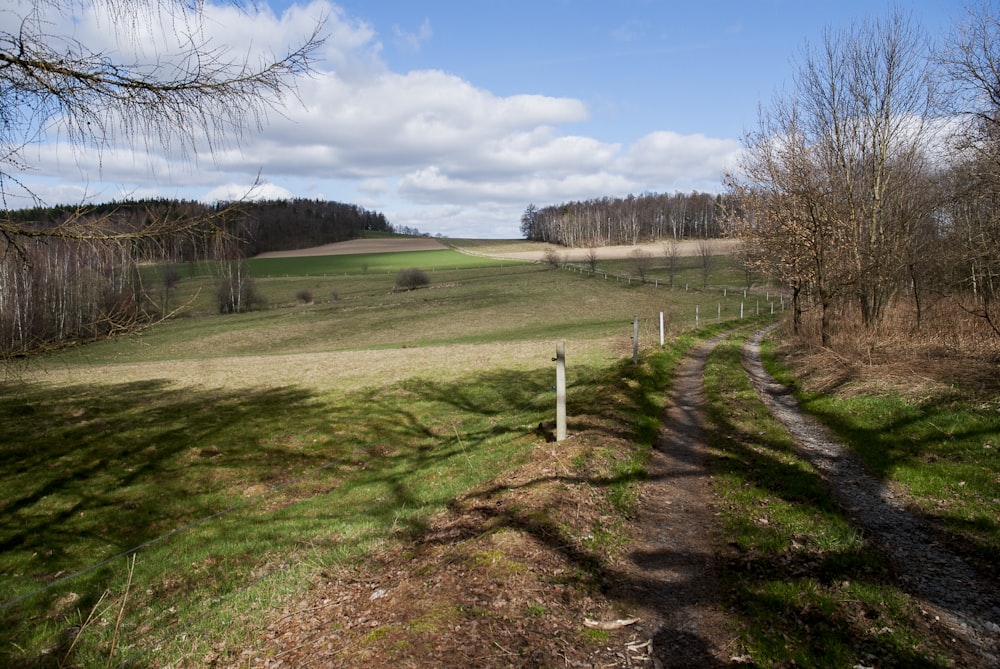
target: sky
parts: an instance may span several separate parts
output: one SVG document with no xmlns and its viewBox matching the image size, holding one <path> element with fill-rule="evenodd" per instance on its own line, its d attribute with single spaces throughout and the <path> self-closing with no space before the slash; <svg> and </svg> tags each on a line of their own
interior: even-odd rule
<svg viewBox="0 0 1000 669">
<path fill-rule="evenodd" d="M 255 11 L 237 12 L 229 4 L 206 4 L 203 31 L 215 44 L 252 52 L 280 51 L 325 16 L 327 37 L 311 77 L 300 82 L 297 94 L 263 128 L 195 155 L 112 144 L 101 151 L 68 145 L 56 128 L 26 148 L 23 157 L 33 168 L 16 176 L 49 205 L 153 197 L 211 201 L 251 197 L 323 199 L 354 203 L 384 213 L 392 224 L 446 237 L 516 238 L 525 207 L 649 192 L 721 192 L 723 173 L 735 163 L 744 133 L 754 127 L 759 107 L 789 84 L 802 49 L 819 44 L 825 29 L 840 29 L 865 18 L 884 17 L 892 5 L 910 13 L 932 36 L 945 34 L 962 15 L 961 3 L 947 0 L 572 0 L 345 0 L 341 2 L 272 0 Z M 124 47 L 85 12 L 74 19 L 71 30 L 77 38 L 117 53 Z M 0 12 L 0 29 L 11 30 L 12 13 Z M 8 197 L 8 207 L 20 206 L 16 197 Z"/>
</svg>

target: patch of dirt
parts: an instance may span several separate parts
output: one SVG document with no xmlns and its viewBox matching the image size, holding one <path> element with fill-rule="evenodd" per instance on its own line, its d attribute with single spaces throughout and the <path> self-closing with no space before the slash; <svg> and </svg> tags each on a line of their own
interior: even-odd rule
<svg viewBox="0 0 1000 669">
<path fill-rule="evenodd" d="M 434 238 L 424 237 L 407 237 L 405 238 L 364 238 L 300 249 L 270 252 L 259 254 L 256 258 L 279 258 L 378 253 L 401 252 L 432 250 L 443 250 L 449 248 L 440 241 Z"/>
<path fill-rule="evenodd" d="M 489 253 L 490 256 L 498 258 L 542 262 L 545 258 L 545 254 L 549 249 L 554 250 L 563 262 L 586 262 L 592 249 L 577 247 L 572 248 L 551 244 L 537 243 L 535 249 L 526 251 L 508 251 Z M 627 259 L 637 251 L 641 251 L 651 257 L 664 257 L 665 242 L 653 242 L 635 245 L 609 246 L 595 247 L 593 250 L 598 260 L 618 260 Z M 699 240 L 680 240 L 677 245 L 677 254 L 682 257 L 697 257 L 701 252 Z M 728 239 L 711 239 L 713 254 L 724 254 L 730 252 L 738 242 Z"/>
<path fill-rule="evenodd" d="M 649 467 L 633 520 L 623 520 L 609 504 L 606 489 L 614 474 L 608 454 L 629 449 L 617 427 L 577 416 L 570 424 L 571 436 L 562 442 L 538 442 L 532 461 L 454 502 L 449 509 L 432 517 L 416 540 L 397 536 L 367 563 L 323 576 L 304 598 L 274 615 L 261 636 L 261 645 L 229 659 L 206 657 L 205 664 L 253 667 L 670 667 L 721 667 L 739 661 L 733 633 L 722 612 L 715 577 L 718 530 L 701 443 L 700 373 L 711 344 L 704 346 L 683 369 L 674 390 L 667 424 Z"/>
</svg>

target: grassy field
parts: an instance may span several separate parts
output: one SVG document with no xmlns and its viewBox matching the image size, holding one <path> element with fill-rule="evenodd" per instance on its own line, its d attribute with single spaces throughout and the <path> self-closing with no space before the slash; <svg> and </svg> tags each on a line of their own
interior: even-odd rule
<svg viewBox="0 0 1000 669">
<path fill-rule="evenodd" d="M 679 351 L 659 353 L 658 315 L 663 311 L 668 337 L 702 326 L 781 308 L 766 290 L 744 297 L 741 274 L 721 258 L 703 291 L 699 266 L 687 258 L 674 289 L 602 277 L 628 268 L 620 261 L 601 264 L 601 276 L 434 250 L 418 256 L 274 259 L 274 264 L 250 264 L 268 309 L 219 317 L 213 308 L 211 275 L 194 267 L 168 297 L 176 316 L 135 335 L 66 350 L 8 371 L 0 397 L 0 664 L 17 667 L 82 666 L 200 666 L 221 648 L 251 647 L 262 616 L 295 599 L 313 578 L 362 562 L 369 551 L 419 536 L 428 517 L 468 490 L 539 454 L 538 423 L 554 418 L 554 348 L 566 341 L 570 418 L 585 413 L 627 428 L 636 444 L 655 439 L 664 382 Z M 735 339 L 724 344 L 709 365 L 708 385 L 717 474 L 730 541 L 743 555 L 728 566 L 746 651 L 761 666 L 849 666 L 858 646 L 888 666 L 946 666 L 912 621 L 913 605 L 893 587 L 882 563 L 831 502 L 745 385 Z M 947 530 L 971 544 L 984 562 L 994 565 L 999 544 L 995 403 L 956 397 L 827 398 L 802 397 L 865 453 L 874 471 L 915 491 Z M 620 372 L 632 353 L 633 317 L 639 316 L 643 365 L 665 369 L 647 379 Z M 411 292 L 394 292 L 394 272 L 413 265 L 429 271 L 431 286 Z M 643 469 L 634 452 L 608 466 L 624 481 L 633 481 Z M 634 487 L 610 486 L 611 504 L 626 510 L 635 503 Z M 314 298 L 307 304 L 295 296 L 306 289 Z"/>
<path fill-rule="evenodd" d="M 641 317 L 640 348 L 658 349 L 658 313 L 663 310 L 669 335 L 693 327 L 695 310 L 704 300 L 726 305 L 725 318 L 739 313 L 732 297 L 604 280 L 531 264 L 490 262 L 449 251 L 352 260 L 344 275 L 313 276 L 343 259 L 275 259 L 284 276 L 268 278 L 254 262 L 257 287 L 272 306 L 249 314 L 218 316 L 199 306 L 212 282 L 200 271 L 184 275 L 173 299 L 189 305 L 175 317 L 136 335 L 70 349 L 11 371 L 0 395 L 0 500 L 0 652 L 10 665 L 55 666 L 69 655 L 86 665 L 192 665 L 221 638 L 238 647 L 245 621 L 285 600 L 319 571 L 362 559 L 370 547 L 417 534 L 423 519 L 461 493 L 530 456 L 539 440 L 534 427 L 554 416 L 553 355 L 557 341 L 566 341 L 570 399 L 602 396 L 608 369 L 631 355 L 633 316 Z M 393 269 L 410 265 L 429 269 L 432 285 L 417 291 L 393 292 Z M 327 297 L 304 305 L 291 298 L 304 287 Z M 629 492 L 615 492 L 625 505 Z"/>
</svg>

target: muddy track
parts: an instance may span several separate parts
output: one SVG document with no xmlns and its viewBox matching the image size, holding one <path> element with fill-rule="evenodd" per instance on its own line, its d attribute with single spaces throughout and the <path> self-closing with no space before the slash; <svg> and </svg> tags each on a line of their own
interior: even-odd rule
<svg viewBox="0 0 1000 669">
<path fill-rule="evenodd" d="M 907 510 L 907 496 L 870 474 L 859 458 L 837 441 L 825 427 L 803 413 L 788 388 L 777 383 L 762 367 L 759 343 L 771 328 L 764 328 L 748 339 L 743 350 L 743 364 L 759 397 L 795 440 L 798 452 L 818 470 L 835 499 L 856 524 L 873 537 L 892 565 L 902 588 L 919 601 L 935 625 L 940 626 L 962 646 L 966 657 L 986 667 L 1000 666 L 1000 596 L 988 575 L 980 574 L 968 563 L 936 541 L 933 531 Z"/>
</svg>

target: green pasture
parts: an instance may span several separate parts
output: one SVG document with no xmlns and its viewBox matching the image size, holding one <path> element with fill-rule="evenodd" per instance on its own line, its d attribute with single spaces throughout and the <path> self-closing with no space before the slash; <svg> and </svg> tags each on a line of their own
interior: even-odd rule
<svg viewBox="0 0 1000 669">
<path fill-rule="evenodd" d="M 557 271 L 541 264 L 506 261 L 468 268 L 434 269 L 431 263 L 398 263 L 427 270 L 432 284 L 418 291 L 394 291 L 395 272 L 369 271 L 343 275 L 322 275 L 301 271 L 270 278 L 253 274 L 255 286 L 269 306 L 258 312 L 218 317 L 211 277 L 183 278 L 168 298 L 169 310 L 177 310 L 176 316 L 136 337 L 94 344 L 50 358 L 45 364 L 57 366 L 276 354 L 505 342 L 566 340 L 577 343 L 577 354 L 630 355 L 633 317 L 640 317 L 640 347 L 659 345 L 659 312 L 663 312 L 666 337 L 691 328 L 745 317 L 782 312 L 781 298 L 773 293 L 745 293 L 738 286 L 696 290 L 676 289 L 563 269 Z M 313 258 L 281 259 L 290 266 L 312 267 Z M 313 301 L 304 305 L 296 296 L 307 290 Z M 451 252 L 427 251 L 428 259 Z M 483 259 L 455 253 L 458 258 Z"/>
<path fill-rule="evenodd" d="M 460 494 L 536 453 L 538 423 L 554 417 L 554 351 L 557 341 L 566 340 L 570 413 L 584 411 L 625 422 L 641 441 L 654 436 L 660 406 L 649 401 L 651 389 L 628 382 L 634 316 L 641 316 L 640 346 L 645 353 L 658 350 L 657 315 L 664 310 L 669 336 L 692 328 L 700 294 L 605 280 L 528 263 L 478 263 L 474 267 L 434 269 L 435 251 L 412 259 L 396 254 L 346 275 L 317 277 L 312 259 L 298 259 L 288 277 L 254 276 L 270 306 L 258 312 L 222 316 L 196 305 L 211 288 L 210 276 L 184 273 L 170 300 L 181 306 L 175 315 L 136 335 L 69 349 L 9 370 L 0 398 L 0 657 L 6 665 L 197 666 L 205 654 L 254 644 L 254 622 L 326 572 L 362 559 L 372 547 L 418 535 L 424 519 Z M 392 275 L 374 266 L 427 268 L 432 285 L 409 293 L 392 291 Z M 635 494 L 619 482 L 610 493 L 617 508 L 628 509 Z M 642 464 L 624 453 L 619 480 L 634 479 Z M 318 297 L 306 305 L 293 297 L 305 287 Z"/>
<path fill-rule="evenodd" d="M 742 295 L 744 289 L 757 293 L 766 295 L 769 287 L 759 275 L 748 275 L 735 259 L 729 256 L 715 256 L 711 259 L 708 271 L 705 272 L 702 258 L 694 256 L 685 256 L 677 259 L 673 274 L 673 287 L 688 290 L 716 290 L 737 291 Z M 661 256 L 650 255 L 645 261 L 647 265 L 644 272 L 644 282 L 660 285 L 671 286 L 671 276 L 666 259 Z M 599 260 L 598 271 L 629 276 L 634 279 L 641 277 L 633 259 Z M 588 263 L 576 261 L 572 266 L 590 270 Z"/>
<path fill-rule="evenodd" d="M 537 424 L 554 417 L 554 348 L 566 341 L 569 417 L 586 413 L 628 430 L 636 443 L 651 444 L 656 434 L 670 370 L 695 325 L 724 328 L 780 313 L 780 297 L 756 287 L 744 297 L 744 281 L 720 258 L 704 290 L 698 265 L 686 265 L 687 279 L 670 287 L 603 276 L 626 268 L 622 263 L 601 264 L 597 275 L 527 263 L 497 262 L 451 252 L 285 259 L 279 264 L 248 264 L 268 307 L 256 312 L 221 316 L 214 307 L 212 269 L 191 268 L 171 291 L 161 288 L 170 317 L 135 335 L 65 350 L 7 370 L 0 401 L 0 664 L 18 667 L 81 666 L 201 666 L 208 655 L 235 662 L 234 653 L 255 643 L 263 613 L 286 604 L 311 583 L 365 558 L 371 549 L 418 536 L 429 514 L 525 458 L 540 457 Z M 722 346 L 708 368 L 710 423 L 728 544 L 740 552 L 727 566 L 748 652 L 760 666 L 867 666 L 871 655 L 887 666 L 942 666 L 911 621 L 912 606 L 890 583 L 878 556 L 838 511 L 746 386 L 735 339 Z M 824 404 L 817 398 L 809 404 L 861 443 L 883 434 L 869 460 L 877 473 L 927 496 L 955 533 L 976 542 L 983 559 L 996 561 L 996 404 L 950 417 L 927 404 Z M 631 451 L 613 465 L 620 483 L 595 482 L 625 514 L 635 502 L 634 481 L 644 465 Z M 394 272 L 410 266 L 429 271 L 431 286 L 410 292 L 393 291 Z M 631 365 L 635 316 L 643 365 Z M 947 482 L 925 494 L 917 472 Z M 658 318 L 663 313 L 669 347 L 660 352 Z M 871 625 L 890 633 L 867 636 Z"/>
<path fill-rule="evenodd" d="M 513 262 L 461 253 L 453 250 L 432 250 L 426 251 L 315 256 L 296 258 L 250 258 L 246 262 L 253 274 L 261 278 L 287 276 L 298 276 L 368 274 L 394 274 L 401 270 L 416 267 L 429 271 L 440 271 L 460 269 L 501 267 Z"/>
</svg>

